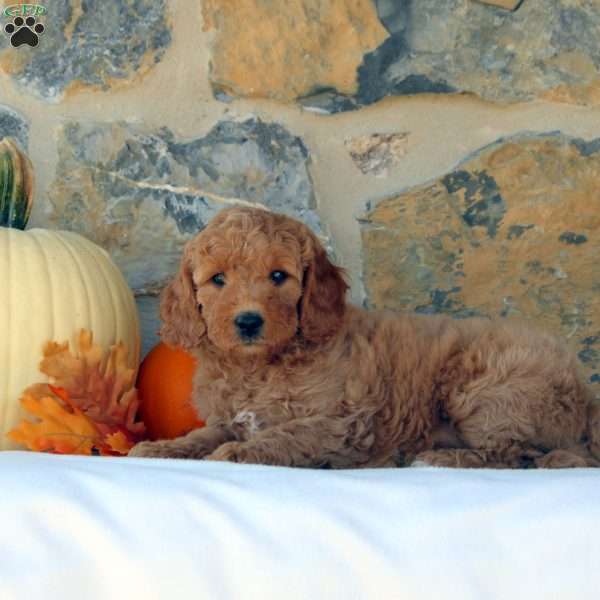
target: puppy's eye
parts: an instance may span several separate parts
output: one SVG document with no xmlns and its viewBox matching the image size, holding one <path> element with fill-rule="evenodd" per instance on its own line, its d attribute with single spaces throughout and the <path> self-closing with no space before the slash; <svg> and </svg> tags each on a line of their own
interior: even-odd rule
<svg viewBox="0 0 600 600">
<path fill-rule="evenodd" d="M 218 287 L 224 287 L 225 283 L 225 277 L 224 273 L 218 273 L 214 275 L 213 275 L 211 279 L 212 283 L 216 285 Z"/>
<path fill-rule="evenodd" d="M 271 271 L 270 278 L 275 285 L 280 285 L 288 278 L 288 274 L 286 272 L 277 270 L 272 272 Z"/>
</svg>

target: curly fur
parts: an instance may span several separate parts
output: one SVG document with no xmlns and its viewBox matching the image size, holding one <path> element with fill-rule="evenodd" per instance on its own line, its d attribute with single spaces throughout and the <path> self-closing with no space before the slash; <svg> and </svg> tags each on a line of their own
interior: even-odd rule
<svg viewBox="0 0 600 600">
<path fill-rule="evenodd" d="M 198 359 L 193 396 L 197 410 L 208 425 L 176 440 L 140 443 L 131 455 L 192 458 L 292 466 L 346 468 L 410 463 L 470 467 L 557 467 L 598 466 L 600 457 L 600 414 L 578 370 L 577 360 L 560 340 L 519 323 L 478 319 L 454 320 L 448 317 L 364 311 L 345 302 L 347 287 L 342 270 L 331 263 L 318 239 L 305 225 L 287 217 L 258 209 L 236 207 L 223 211 L 186 246 L 178 274 L 164 291 L 161 307 L 163 341 L 190 350 Z M 250 309 L 264 317 L 263 335 L 252 343 L 243 342 L 234 325 L 235 316 Z M 275 285 L 269 276 L 276 269 L 289 274 L 281 285 Z M 211 280 L 216 273 L 224 273 L 225 285 L 220 288 Z"/>
</svg>

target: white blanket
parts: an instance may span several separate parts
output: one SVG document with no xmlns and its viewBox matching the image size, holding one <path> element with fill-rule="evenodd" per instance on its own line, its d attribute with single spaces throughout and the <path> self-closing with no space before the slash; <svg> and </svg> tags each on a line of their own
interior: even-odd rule
<svg viewBox="0 0 600 600">
<path fill-rule="evenodd" d="M 175 600 L 179 599 L 210 600 L 364 600 L 496 600 L 598 600 L 600 596 L 600 470 L 530 471 L 453 470 L 420 468 L 353 471 L 320 471 L 247 466 L 193 461 L 67 457 L 9 452 L 0 454 L 0 600 Z"/>
</svg>

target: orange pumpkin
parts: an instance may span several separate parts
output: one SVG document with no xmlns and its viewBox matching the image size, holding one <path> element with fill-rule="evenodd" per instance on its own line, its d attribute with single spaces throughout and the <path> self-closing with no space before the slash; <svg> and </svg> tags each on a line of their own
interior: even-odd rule
<svg viewBox="0 0 600 600">
<path fill-rule="evenodd" d="M 140 403 L 139 413 L 146 426 L 149 438 L 153 440 L 160 439 L 173 439 L 205 424 L 199 418 L 191 404 L 192 380 L 196 362 L 194 358 L 182 349 L 171 347 L 161 342 L 150 351 L 141 364 L 137 381 Z"/>
</svg>

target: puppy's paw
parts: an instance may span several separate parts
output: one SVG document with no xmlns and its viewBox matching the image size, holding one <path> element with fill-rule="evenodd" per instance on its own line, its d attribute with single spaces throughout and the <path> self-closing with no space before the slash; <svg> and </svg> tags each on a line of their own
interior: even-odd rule
<svg viewBox="0 0 600 600">
<path fill-rule="evenodd" d="M 465 449 L 437 449 L 420 452 L 415 458 L 411 466 L 422 466 L 452 468 L 479 468 L 489 466 L 496 466 L 496 463 L 491 460 L 493 456 L 488 454 L 485 450 Z"/>
<path fill-rule="evenodd" d="M 447 453 L 431 450 L 421 452 L 415 456 L 414 460 L 410 463 L 409 467 L 425 468 L 455 466 L 455 462 L 448 458 L 452 456 L 451 453 Z"/>
<path fill-rule="evenodd" d="M 257 458 L 251 450 L 247 448 L 243 442 L 228 442 L 223 444 L 212 453 L 205 457 L 205 460 L 233 462 L 238 463 L 258 463 Z"/>
<path fill-rule="evenodd" d="M 148 441 L 137 443 L 130 451 L 127 456 L 134 457 L 159 458 L 193 458 L 192 453 L 184 446 L 172 442 L 158 441 L 154 442 Z"/>
<path fill-rule="evenodd" d="M 555 469 L 560 468 L 584 468 L 593 465 L 593 460 L 591 457 L 587 458 L 570 451 L 561 449 L 556 449 L 541 457 L 535 459 L 535 464 L 537 468 L 551 468 Z"/>
<path fill-rule="evenodd" d="M 145 441 L 137 444 L 129 451 L 128 456 L 133 457 L 163 457 L 164 451 L 163 445 L 159 442 L 153 442 Z"/>
</svg>

